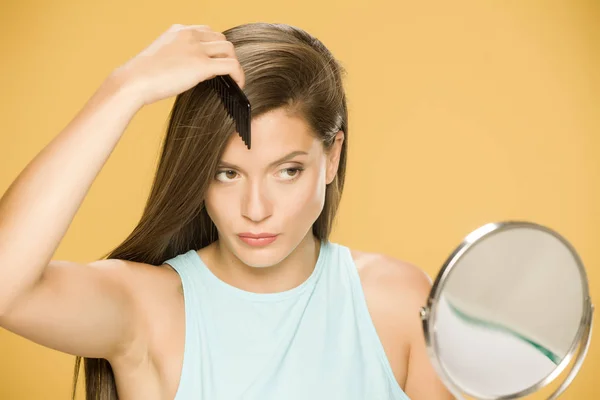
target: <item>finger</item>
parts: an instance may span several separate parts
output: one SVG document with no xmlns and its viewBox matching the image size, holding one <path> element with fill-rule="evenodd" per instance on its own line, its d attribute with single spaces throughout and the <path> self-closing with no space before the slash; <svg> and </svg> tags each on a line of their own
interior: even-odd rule
<svg viewBox="0 0 600 400">
<path fill-rule="evenodd" d="M 210 30 L 197 30 L 193 29 L 190 31 L 194 32 L 195 37 L 199 40 L 208 42 L 209 41 L 227 41 L 226 37 L 223 33 Z"/>
<path fill-rule="evenodd" d="M 207 41 L 223 40 L 227 40 L 226 36 L 220 32 L 214 31 L 207 25 L 179 25 L 179 27 L 174 30 L 188 30 L 195 31 L 199 33 L 198 37 L 200 40 Z"/>
<path fill-rule="evenodd" d="M 242 88 L 244 87 L 245 83 L 245 78 L 244 73 L 237 59 L 231 58 L 213 58 L 208 61 L 212 64 L 212 69 L 215 75 L 230 75 L 235 82 Z"/>
<path fill-rule="evenodd" d="M 218 58 L 227 57 L 236 58 L 236 55 L 234 46 L 231 42 L 227 41 L 213 41 L 211 42 L 203 42 L 202 45 L 206 54 L 210 57 L 214 57 Z"/>
<path fill-rule="evenodd" d="M 187 29 L 190 29 L 202 31 L 212 31 L 212 29 L 207 25 L 191 25 L 175 24 L 170 27 L 170 30 L 175 31 Z"/>
</svg>

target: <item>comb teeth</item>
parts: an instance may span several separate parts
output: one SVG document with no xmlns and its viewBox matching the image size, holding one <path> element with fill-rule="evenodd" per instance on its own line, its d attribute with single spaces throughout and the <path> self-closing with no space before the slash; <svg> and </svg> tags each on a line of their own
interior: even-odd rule
<svg viewBox="0 0 600 400">
<path fill-rule="evenodd" d="M 208 81 L 209 85 L 216 93 L 219 97 L 223 106 L 228 114 L 234 122 L 236 130 L 246 145 L 249 150 L 251 146 L 250 119 L 251 106 L 246 96 L 233 79 L 228 75 L 223 76 L 218 76 Z"/>
</svg>

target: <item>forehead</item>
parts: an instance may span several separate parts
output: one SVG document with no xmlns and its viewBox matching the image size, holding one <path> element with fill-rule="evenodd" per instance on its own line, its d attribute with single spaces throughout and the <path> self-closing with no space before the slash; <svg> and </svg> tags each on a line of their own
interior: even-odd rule
<svg viewBox="0 0 600 400">
<path fill-rule="evenodd" d="M 253 119 L 251 123 L 251 150 L 247 148 L 237 133 L 231 136 L 223 153 L 222 160 L 238 165 L 260 165 L 267 164 L 288 153 L 297 150 L 301 150 L 313 153 L 318 150 L 320 142 L 314 135 L 305 120 L 298 116 L 290 115 L 285 109 L 276 109 Z"/>
</svg>

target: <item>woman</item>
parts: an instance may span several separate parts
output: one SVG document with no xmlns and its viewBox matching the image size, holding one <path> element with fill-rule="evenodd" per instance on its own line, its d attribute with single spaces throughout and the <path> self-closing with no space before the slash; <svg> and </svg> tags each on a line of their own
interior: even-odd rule
<svg viewBox="0 0 600 400">
<path fill-rule="evenodd" d="M 0 326 L 37 343 L 71 354 L 84 358 L 87 399 L 394 399 L 445 399 L 450 397 L 435 375 L 426 354 L 418 312 L 429 290 L 429 279 L 415 267 L 386 256 L 355 251 L 328 240 L 344 184 L 348 131 L 346 103 L 342 82 L 342 68 L 320 42 L 298 28 L 282 25 L 257 23 L 239 26 L 220 34 L 205 26 L 172 26 L 140 54 L 113 71 L 75 118 L 20 174 L 0 201 Z M 129 237 L 104 259 L 84 265 L 51 259 L 87 192 L 135 113 L 143 106 L 177 94 L 158 170 L 143 216 Z M 204 82 L 214 76 L 230 74 L 244 90 L 252 104 L 252 150 L 247 150 L 218 100 Z"/>
</svg>

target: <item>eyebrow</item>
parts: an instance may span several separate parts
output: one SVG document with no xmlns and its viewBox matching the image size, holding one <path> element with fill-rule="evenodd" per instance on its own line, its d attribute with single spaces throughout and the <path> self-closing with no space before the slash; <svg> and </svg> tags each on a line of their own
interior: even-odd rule
<svg viewBox="0 0 600 400">
<path fill-rule="evenodd" d="M 279 159 L 274 161 L 269 164 L 269 168 L 276 165 L 287 161 L 299 155 L 308 155 L 308 152 L 304 151 L 294 151 L 290 153 Z M 220 161 L 218 167 L 223 167 L 241 170 L 242 169 L 234 164 L 223 161 Z"/>
</svg>

